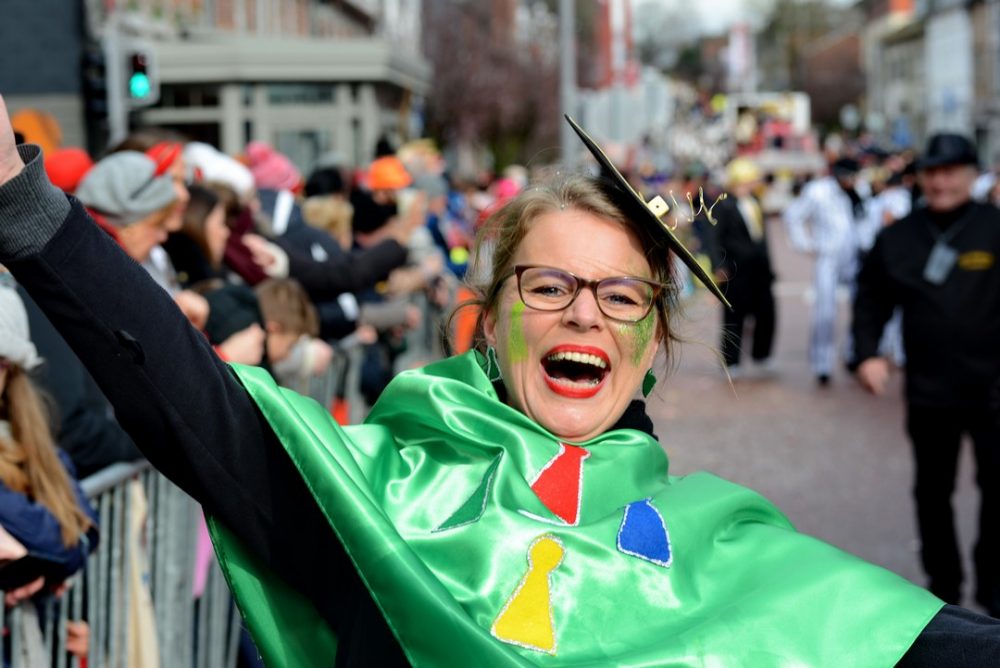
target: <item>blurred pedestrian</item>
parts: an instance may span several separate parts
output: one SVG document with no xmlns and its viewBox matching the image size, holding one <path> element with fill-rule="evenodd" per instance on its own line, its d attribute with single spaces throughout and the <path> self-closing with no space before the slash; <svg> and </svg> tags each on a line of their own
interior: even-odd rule
<svg viewBox="0 0 1000 668">
<path fill-rule="evenodd" d="M 815 256 L 815 275 L 814 282 L 815 298 L 809 347 L 810 365 L 818 383 L 822 387 L 829 384 L 836 360 L 836 338 L 837 290 L 839 286 L 852 283 L 857 267 L 857 224 L 864 219 L 864 201 L 855 188 L 856 177 L 860 167 L 856 160 L 849 158 L 839 158 L 831 166 L 831 174 L 808 183 L 799 196 L 785 209 L 784 216 L 790 241 L 795 250 Z"/>
<path fill-rule="evenodd" d="M 770 358 L 774 339 L 776 311 L 772 287 L 774 279 L 768 246 L 764 217 L 760 204 L 753 193 L 763 179 L 758 166 L 747 158 L 737 158 L 727 165 L 726 175 L 728 198 L 719 201 L 714 214 L 716 218 L 713 269 L 717 280 L 725 284 L 726 295 L 733 308 L 723 308 L 723 322 L 721 350 L 730 377 L 736 379 L 744 372 L 740 365 L 743 338 L 748 319 L 753 322 L 751 356 L 755 374 L 770 372 Z"/>
<path fill-rule="evenodd" d="M 962 436 L 969 433 L 973 441 L 981 499 L 978 543 L 975 548 L 976 598 L 993 616 L 1000 617 L 1000 417 L 989 397 L 997 392 L 1000 376 L 1000 212 L 991 205 L 972 202 L 971 191 L 977 172 L 977 152 L 970 140 L 957 134 L 933 135 L 917 169 L 926 204 L 880 233 L 860 272 L 853 324 L 858 378 L 864 388 L 876 395 L 883 394 L 890 372 L 889 361 L 877 354 L 883 328 L 896 306 L 902 307 L 906 370 L 907 430 L 912 443 L 915 462 L 914 490 L 923 564 L 931 591 L 949 603 L 960 601 L 963 573 L 951 503 Z"/>
</svg>

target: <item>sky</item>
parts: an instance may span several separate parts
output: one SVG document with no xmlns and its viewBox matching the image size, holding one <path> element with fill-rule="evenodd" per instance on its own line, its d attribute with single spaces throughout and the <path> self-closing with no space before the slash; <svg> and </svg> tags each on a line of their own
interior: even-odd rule
<svg viewBox="0 0 1000 668">
<path fill-rule="evenodd" d="M 674 2 L 674 0 L 660 0 L 666 4 L 681 4 L 691 7 L 693 4 L 700 18 L 700 22 L 704 30 L 709 33 L 719 33 L 734 23 L 753 19 L 755 11 L 760 12 L 760 3 L 754 3 L 755 7 L 745 0 L 704 0 L 700 2 Z"/>
<path fill-rule="evenodd" d="M 714 34 L 722 32 L 733 24 L 742 21 L 749 21 L 753 23 L 761 19 L 761 12 L 766 10 L 772 6 L 774 0 L 654 0 L 659 3 L 672 8 L 683 8 L 687 11 L 694 11 L 698 16 L 703 33 Z M 832 3 L 841 5 L 848 4 L 853 0 L 828 0 Z M 640 5 L 649 0 L 632 0 L 633 6 Z"/>
</svg>

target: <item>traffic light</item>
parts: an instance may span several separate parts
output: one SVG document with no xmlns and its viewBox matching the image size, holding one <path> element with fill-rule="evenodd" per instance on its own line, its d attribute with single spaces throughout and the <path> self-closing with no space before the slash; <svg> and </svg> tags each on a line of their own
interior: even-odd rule
<svg viewBox="0 0 1000 668">
<path fill-rule="evenodd" d="M 127 108 L 135 109 L 155 104 L 159 99 L 159 83 L 156 70 L 155 53 L 151 46 L 138 43 L 126 45 L 125 52 L 125 97 Z"/>
<path fill-rule="evenodd" d="M 109 99 L 107 61 L 105 52 L 100 44 L 92 42 L 86 44 L 82 53 L 81 68 L 81 89 L 84 111 L 86 146 L 93 155 L 102 152 L 108 143 L 108 127 Z"/>
<path fill-rule="evenodd" d="M 151 83 L 148 71 L 147 56 L 143 53 L 133 53 L 131 56 L 128 84 L 129 97 L 133 100 L 143 101 L 148 98 L 151 92 Z"/>
<path fill-rule="evenodd" d="M 84 49 L 82 57 L 82 73 L 81 81 L 85 112 L 88 118 L 98 119 L 107 116 L 107 95 L 106 68 L 104 51 L 98 45 L 88 44 Z"/>
</svg>

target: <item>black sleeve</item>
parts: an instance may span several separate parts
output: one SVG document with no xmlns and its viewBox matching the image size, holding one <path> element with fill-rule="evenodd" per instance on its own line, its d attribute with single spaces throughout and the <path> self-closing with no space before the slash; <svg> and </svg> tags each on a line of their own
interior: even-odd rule
<svg viewBox="0 0 1000 668">
<path fill-rule="evenodd" d="M 884 327 L 892 315 L 895 305 L 886 268 L 884 235 L 879 235 L 872 249 L 865 258 L 857 279 L 857 291 L 853 307 L 852 331 L 854 344 L 854 359 L 850 362 L 854 368 L 867 359 L 877 356 Z"/>
<path fill-rule="evenodd" d="M 18 285 L 18 291 L 26 308 L 31 338 L 44 362 L 41 369 L 32 376 L 52 398 L 56 407 L 58 445 L 70 456 L 80 478 L 84 478 L 114 463 L 141 460 L 142 454 L 110 413 L 110 405 L 80 361 L 24 289 Z"/>
<path fill-rule="evenodd" d="M 287 240 L 280 238 L 272 240 L 289 255 L 289 276 L 299 281 L 309 294 L 310 298 L 317 302 L 335 299 L 339 294 L 363 290 L 386 278 L 392 270 L 404 264 L 407 258 L 407 250 L 394 240 L 386 240 L 370 248 L 352 252 L 339 257 L 334 257 L 322 262 L 315 261 L 308 255 L 303 253 Z"/>
<path fill-rule="evenodd" d="M 326 340 L 343 338 L 354 332 L 357 328 L 357 320 L 348 318 L 340 304 L 335 299 L 314 304 L 315 306 L 320 324 L 320 338 Z"/>
<path fill-rule="evenodd" d="M 167 295 L 91 221 L 75 200 L 65 221 L 41 252 L 4 262 L 93 375 L 115 410 L 120 423 L 154 466 L 180 486 L 234 532 L 253 553 L 315 604 L 336 632 L 359 592 L 360 580 L 281 444 L 241 385 L 211 349 L 204 336 L 192 328 Z"/>
<path fill-rule="evenodd" d="M 957 606 L 947 605 L 933 618 L 898 664 L 896 668 L 963 668 L 1000 666 L 1000 620 L 977 614 Z"/>
</svg>

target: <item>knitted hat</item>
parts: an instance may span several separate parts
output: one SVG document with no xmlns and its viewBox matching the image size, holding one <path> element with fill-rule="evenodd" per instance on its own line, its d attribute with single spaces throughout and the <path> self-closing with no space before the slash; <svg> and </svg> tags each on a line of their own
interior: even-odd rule
<svg viewBox="0 0 1000 668">
<path fill-rule="evenodd" d="M 369 167 L 367 178 L 367 185 L 372 190 L 395 190 L 404 188 L 412 184 L 412 178 L 398 158 L 394 156 L 386 156 L 374 160 Z"/>
<path fill-rule="evenodd" d="M 286 156 L 276 151 L 268 143 L 257 141 L 248 143 L 246 151 L 249 167 L 258 188 L 276 190 L 292 190 L 300 184 L 302 179 L 301 174 Z"/>
<path fill-rule="evenodd" d="M 77 190 L 76 196 L 84 205 L 104 215 L 110 223 L 122 227 L 132 224 L 162 209 L 177 199 L 172 176 L 167 173 L 156 175 L 157 163 L 143 153 L 132 151 L 114 153 L 99 161 L 86 175 Z"/>
<path fill-rule="evenodd" d="M 252 194 L 255 182 L 254 177 L 250 170 L 236 159 L 225 154 L 208 144 L 197 142 L 191 142 L 185 146 L 183 154 L 186 164 L 200 171 L 202 181 L 220 183 L 229 187 L 241 197 L 246 197 Z"/>
<path fill-rule="evenodd" d="M 37 354 L 36 348 L 29 338 L 29 331 L 27 315 L 23 302 L 8 280 L 1 280 L 0 285 L 0 358 L 7 360 L 26 370 L 30 370 L 36 367 L 41 361 Z"/>
<path fill-rule="evenodd" d="M 58 149 L 50 154 L 46 154 L 44 160 L 44 167 L 49 179 L 55 186 L 68 193 L 73 193 L 89 170 L 93 167 L 94 163 L 87 152 L 80 148 L 73 147 Z"/>
</svg>

